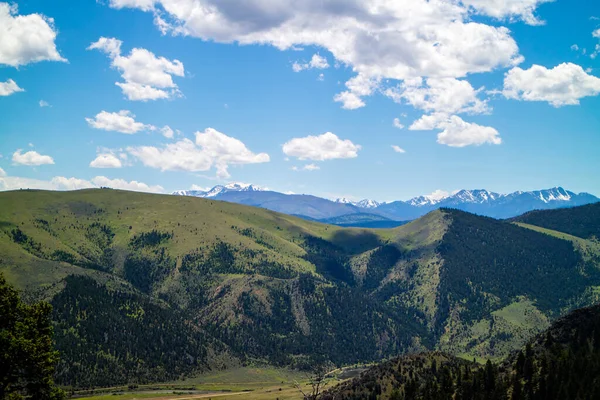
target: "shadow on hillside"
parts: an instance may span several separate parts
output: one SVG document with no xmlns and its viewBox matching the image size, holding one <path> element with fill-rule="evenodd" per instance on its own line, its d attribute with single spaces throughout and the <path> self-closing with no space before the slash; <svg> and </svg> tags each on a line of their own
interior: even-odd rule
<svg viewBox="0 0 600 400">
<path fill-rule="evenodd" d="M 380 238 L 375 233 L 364 230 L 340 230 L 334 233 L 330 241 L 337 246 L 343 249 L 350 254 L 359 254 L 380 246 L 383 244 Z"/>
</svg>

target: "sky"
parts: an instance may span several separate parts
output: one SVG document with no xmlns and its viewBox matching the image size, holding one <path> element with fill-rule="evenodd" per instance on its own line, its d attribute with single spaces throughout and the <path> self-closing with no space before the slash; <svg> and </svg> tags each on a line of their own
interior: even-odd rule
<svg viewBox="0 0 600 400">
<path fill-rule="evenodd" d="M 600 195 L 600 7 L 591 0 L 249 0 L 23 0 L 10 3 L 0 2 L 0 190 L 31 188 L 62 190 L 101 187 L 164 193 L 185 189 L 200 189 L 230 182 L 250 183 L 287 193 L 306 193 L 331 198 L 402 200 L 436 191 L 449 192 L 459 189 L 486 189 L 501 193 L 557 187 Z"/>
</svg>

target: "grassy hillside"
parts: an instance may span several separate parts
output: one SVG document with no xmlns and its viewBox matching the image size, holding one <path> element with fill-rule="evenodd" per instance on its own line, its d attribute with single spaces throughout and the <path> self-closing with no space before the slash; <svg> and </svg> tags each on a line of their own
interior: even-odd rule
<svg viewBox="0 0 600 400">
<path fill-rule="evenodd" d="M 438 210 L 404 226 L 388 230 L 345 229 L 237 204 L 195 198 L 144 194 L 103 189 L 72 192 L 23 191 L 0 193 L 0 270 L 31 297 L 50 299 L 55 308 L 56 340 L 63 357 L 58 379 L 75 387 L 170 380 L 204 371 L 257 363 L 302 368 L 312 365 L 319 356 L 340 365 L 364 361 L 375 361 L 405 352 L 438 349 L 471 358 L 502 357 L 548 325 L 549 321 L 576 306 L 590 304 L 599 296 L 600 279 L 596 259 L 586 257 L 574 242 L 500 221 L 451 210 Z"/>
</svg>

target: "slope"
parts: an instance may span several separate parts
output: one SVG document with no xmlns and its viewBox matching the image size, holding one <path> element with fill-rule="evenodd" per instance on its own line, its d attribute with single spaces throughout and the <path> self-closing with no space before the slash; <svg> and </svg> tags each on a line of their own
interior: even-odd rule
<svg viewBox="0 0 600 400">
<path fill-rule="evenodd" d="M 455 398 L 467 400 L 484 399 L 490 400 L 501 399 L 595 399 L 600 398 L 600 382 L 597 378 L 600 372 L 600 305 L 575 311 L 557 321 L 548 329 L 529 341 L 525 347 L 498 364 L 488 362 L 484 365 L 466 361 L 443 353 L 435 352 L 400 357 L 380 364 L 368 370 L 355 379 L 345 382 L 330 390 L 322 398 L 326 400 L 343 399 L 421 399 L 426 400 Z"/>
<path fill-rule="evenodd" d="M 161 380 L 241 363 L 265 363 L 303 368 L 311 365 L 319 355 L 339 365 L 364 361 L 375 361 L 412 350 L 439 349 L 472 357 L 501 357 L 547 326 L 548 322 L 577 305 L 591 304 L 600 283 L 597 265 L 586 261 L 571 242 L 508 223 L 448 209 L 435 211 L 402 227 L 386 230 L 348 229 L 316 223 L 258 208 L 214 200 L 124 192 L 105 189 L 68 192 L 19 191 L 0 194 L 0 269 L 31 297 L 43 297 L 54 302 L 58 343 L 65 357 L 59 377 L 74 386 Z M 164 339 L 174 329 L 182 332 L 179 343 Z M 184 349 L 179 356 L 172 354 L 173 347 Z M 149 332 L 139 332 L 151 320 Z"/>
<path fill-rule="evenodd" d="M 555 231 L 562 232 L 585 239 L 594 239 L 598 241 L 600 237 L 600 203 L 596 203 L 578 207 L 553 210 L 539 210 L 530 212 L 513 219 L 513 221 L 537 226 Z"/>
<path fill-rule="evenodd" d="M 392 310 L 354 289 L 354 279 L 347 261 L 355 255 L 377 248 L 385 239 L 385 233 L 340 228 L 314 223 L 265 210 L 209 200 L 133 193 L 109 190 L 89 190 L 70 193 L 23 191 L 0 194 L 0 246 L 2 253 L 0 268 L 29 295 L 50 299 L 56 308 L 57 343 L 65 358 L 58 378 L 63 383 L 80 386 L 168 379 L 245 360 L 257 359 L 275 364 L 302 366 L 319 350 L 338 363 L 380 357 L 406 348 L 419 328 L 401 310 Z M 181 330 L 182 342 L 177 345 L 164 339 L 174 329 Z M 139 335 L 146 320 L 156 321 L 145 335 Z M 171 354 L 174 345 L 185 353 L 177 359 Z M 125 339 L 136 343 L 123 344 Z"/>
</svg>

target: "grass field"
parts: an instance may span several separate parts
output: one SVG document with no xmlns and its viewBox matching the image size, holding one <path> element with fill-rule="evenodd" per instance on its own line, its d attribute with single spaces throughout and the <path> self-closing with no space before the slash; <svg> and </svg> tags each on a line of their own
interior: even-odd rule
<svg viewBox="0 0 600 400">
<path fill-rule="evenodd" d="M 206 374 L 173 383 L 154 385 L 144 385 L 130 391 L 125 388 L 98 389 L 103 392 L 87 396 L 80 393 L 73 397 L 84 400 L 118 400 L 153 399 L 157 400 L 217 398 L 221 400 L 234 399 L 265 400 L 302 399 L 302 395 L 294 383 L 299 381 L 303 389 L 308 389 L 306 374 L 301 372 L 274 368 L 247 368 L 238 368 Z M 338 379 L 332 379 L 327 386 L 339 383 Z"/>
</svg>

